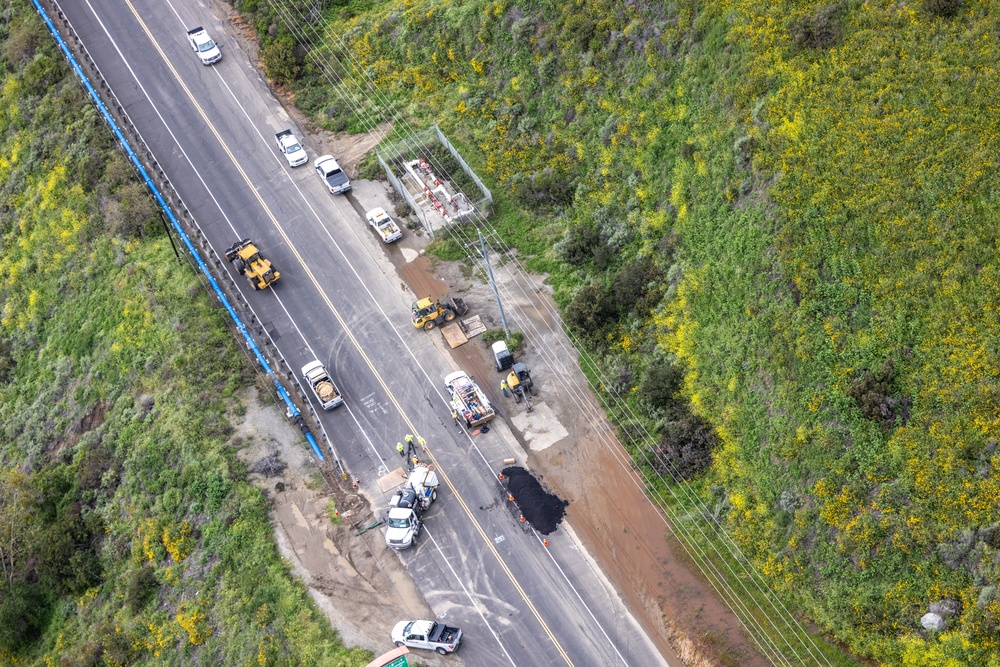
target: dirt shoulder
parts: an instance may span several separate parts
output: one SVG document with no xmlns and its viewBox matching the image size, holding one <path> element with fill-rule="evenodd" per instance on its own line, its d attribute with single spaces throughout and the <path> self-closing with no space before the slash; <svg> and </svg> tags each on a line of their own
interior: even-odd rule
<svg viewBox="0 0 1000 667">
<path fill-rule="evenodd" d="M 256 391 L 251 389 L 244 398 L 246 413 L 235 425 L 233 442 L 240 447 L 238 456 L 251 468 L 271 468 L 263 472 L 251 473 L 250 478 L 271 500 L 275 537 L 280 552 L 308 588 L 311 596 L 347 645 L 364 647 L 379 655 L 394 648 L 388 632 L 396 621 L 410 618 L 434 618 L 433 613 L 396 554 L 387 551 L 378 528 L 357 534 L 378 521 L 364 500 L 344 484 L 328 484 L 308 447 L 304 446 L 298 428 L 285 418 L 283 409 L 267 400 L 262 403 Z M 445 659 L 432 653 L 414 655 L 421 665 L 458 667 L 464 664 L 459 654 Z M 341 523 L 334 525 L 327 509 L 331 499 L 340 515 Z M 266 459 L 270 466 L 258 465 Z"/>
</svg>

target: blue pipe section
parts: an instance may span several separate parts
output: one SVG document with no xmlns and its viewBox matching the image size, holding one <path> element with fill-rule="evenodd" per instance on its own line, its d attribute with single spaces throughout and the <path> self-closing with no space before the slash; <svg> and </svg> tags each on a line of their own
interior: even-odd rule
<svg viewBox="0 0 1000 667">
<path fill-rule="evenodd" d="M 314 437 L 308 428 L 300 412 L 279 380 L 205 263 L 128 142 L 93 86 L 38 0 L 30 0 L 43 20 L 76 74 L 85 87 L 106 121 L 166 215 L 177 233 L 203 273 L 265 372 L 271 377 L 279 395 L 320 461 L 325 459 Z"/>
</svg>

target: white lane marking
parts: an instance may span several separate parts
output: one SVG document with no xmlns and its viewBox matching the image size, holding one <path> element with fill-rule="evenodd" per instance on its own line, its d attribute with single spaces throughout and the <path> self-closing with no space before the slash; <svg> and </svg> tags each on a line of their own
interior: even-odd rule
<svg viewBox="0 0 1000 667">
<path fill-rule="evenodd" d="M 513 666 L 518 667 L 506 650 L 499 636 L 489 621 L 487 621 L 478 603 L 466 586 L 462 579 L 454 569 L 441 548 L 433 537 L 425 523 L 423 530 L 438 552 L 441 559 L 446 565 L 451 573 L 453 582 L 457 582 L 465 593 L 473 607 L 497 642 L 503 652 L 504 655 Z"/>
</svg>

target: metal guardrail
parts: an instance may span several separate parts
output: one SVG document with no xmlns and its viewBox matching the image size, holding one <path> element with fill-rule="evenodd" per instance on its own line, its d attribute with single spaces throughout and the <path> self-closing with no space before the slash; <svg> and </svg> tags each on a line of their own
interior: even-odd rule
<svg viewBox="0 0 1000 667">
<path fill-rule="evenodd" d="M 273 382 L 276 393 L 285 404 L 289 415 L 297 424 L 320 461 L 326 459 L 300 412 L 253 336 L 261 337 L 263 346 L 279 366 L 289 369 L 288 365 L 269 333 L 228 272 L 223 269 L 223 262 L 158 163 L 138 131 L 56 1 L 48 0 L 63 27 L 74 43 L 74 50 L 69 46 L 39 0 L 31 1 L 68 62 L 118 141 L 118 145 L 147 186 L 189 254 L 185 257 L 200 270 L 202 276 L 244 339 L 247 348 Z M 302 386 L 292 371 L 288 369 L 285 374 L 312 416 L 322 438 L 328 445 L 343 478 L 348 476 Z M 195 246 L 195 242 L 208 257 L 253 328 L 249 329 L 234 307 L 222 286 Z M 98 92 L 72 50 L 78 51 L 102 92 Z M 142 158 L 132 147 L 133 142 L 142 153 Z M 180 218 L 173 213 L 174 207 L 180 212 Z M 125 131 L 132 137 L 132 143 L 125 136 Z M 184 229 L 185 225 L 191 229 L 191 235 Z M 106 105 L 101 93 L 110 101 Z"/>
</svg>

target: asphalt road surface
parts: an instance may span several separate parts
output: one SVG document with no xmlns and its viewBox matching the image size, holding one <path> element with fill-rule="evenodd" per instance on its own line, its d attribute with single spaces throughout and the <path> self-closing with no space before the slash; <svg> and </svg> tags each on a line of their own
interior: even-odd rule
<svg viewBox="0 0 1000 667">
<path fill-rule="evenodd" d="M 424 436 L 443 482 L 439 499 L 426 515 L 426 530 L 401 558 L 439 619 L 462 627 L 466 637 L 460 652 L 468 665 L 654 666 L 667 663 L 575 540 L 565 534 L 546 549 L 536 534 L 520 525 L 505 505 L 496 475 L 504 458 L 520 456 L 519 445 L 498 428 L 473 438 L 452 424 L 442 378 L 456 367 L 425 333 L 409 325 L 410 300 L 385 253 L 399 250 L 381 246 L 347 197 L 329 195 L 311 166 L 318 153 L 306 144 L 310 163 L 292 170 L 274 145 L 274 132 L 295 127 L 218 16 L 222 12 L 196 0 L 72 0 L 61 7 L 140 133 L 218 253 L 240 238 L 250 237 L 281 272 L 281 278 L 273 288 L 256 293 L 237 275 L 246 297 L 264 321 L 293 370 L 317 357 L 327 365 L 345 396 L 345 407 L 319 414 L 332 446 L 371 499 L 384 506 L 389 497 L 374 484 L 378 476 L 400 465 L 394 446 L 408 432 Z M 204 67 L 186 42 L 186 29 L 202 24 L 222 46 L 222 62 Z M 385 619 L 386 650 L 391 648 L 389 633 L 396 617 Z"/>
</svg>

